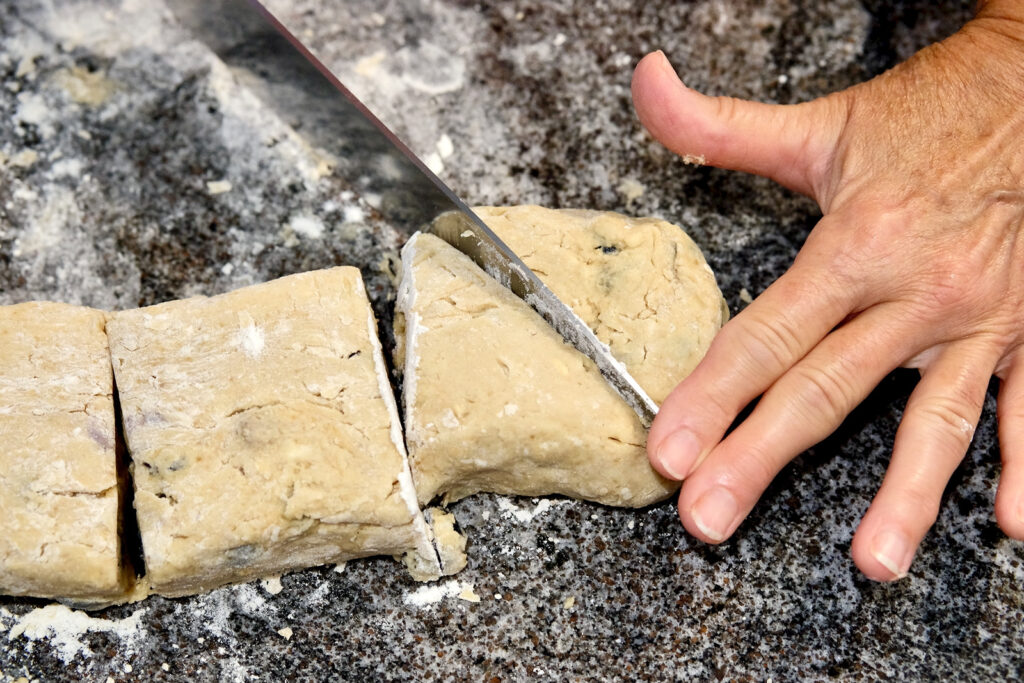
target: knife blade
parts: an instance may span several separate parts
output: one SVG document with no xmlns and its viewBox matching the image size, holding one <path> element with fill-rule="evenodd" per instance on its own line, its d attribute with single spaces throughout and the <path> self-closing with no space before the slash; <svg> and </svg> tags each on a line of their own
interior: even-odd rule
<svg viewBox="0 0 1024 683">
<path fill-rule="evenodd" d="M 659 408 L 583 321 L 544 284 L 481 219 L 323 65 L 257 0 L 174 0 L 169 4 L 181 24 L 214 52 L 229 67 L 239 81 L 311 144 L 329 153 L 337 162 L 336 171 L 362 193 L 380 196 L 378 211 L 408 236 L 416 230 L 431 231 L 468 256 L 495 279 L 533 307 L 568 343 L 595 362 L 605 379 L 635 411 L 645 426 L 649 426 Z"/>
</svg>

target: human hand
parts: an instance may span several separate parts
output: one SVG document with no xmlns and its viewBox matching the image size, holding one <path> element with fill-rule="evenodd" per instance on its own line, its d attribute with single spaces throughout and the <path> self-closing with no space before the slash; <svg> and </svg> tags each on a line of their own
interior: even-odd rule
<svg viewBox="0 0 1024 683">
<path fill-rule="evenodd" d="M 997 405 L 1003 468 L 996 500 L 996 519 L 1009 537 L 1024 538 L 1024 108 L 1024 2 L 990 0 L 960 32 L 871 81 L 809 103 L 783 106 L 707 97 L 685 87 L 661 52 L 644 57 L 633 76 L 633 98 L 640 120 L 658 140 L 677 153 L 705 159 L 707 164 L 765 175 L 816 200 L 824 213 L 789 270 L 721 330 L 700 365 L 665 401 L 648 437 L 651 464 L 666 477 L 683 480 L 678 510 L 685 529 L 705 542 L 718 543 L 732 535 L 776 474 L 795 456 L 830 434 L 888 373 L 900 366 L 919 368 L 922 378 L 908 401 L 884 481 L 855 535 L 851 551 L 858 568 L 872 580 L 894 580 L 906 575 L 919 543 L 937 517 L 942 491 L 967 450 L 993 373 L 1002 379 Z M 725 432 L 745 406 L 763 394 L 754 411 L 726 437 Z"/>
</svg>

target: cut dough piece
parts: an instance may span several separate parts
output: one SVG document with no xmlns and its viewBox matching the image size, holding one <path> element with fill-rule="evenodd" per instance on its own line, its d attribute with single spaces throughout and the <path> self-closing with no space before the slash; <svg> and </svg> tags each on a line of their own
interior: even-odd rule
<svg viewBox="0 0 1024 683">
<path fill-rule="evenodd" d="M 121 560 L 119 532 L 119 497 L 112 378 L 103 311 L 56 303 L 28 303 L 0 308 L 0 593 L 65 599 L 79 606 L 98 606 L 125 598 L 131 579 Z"/>
<path fill-rule="evenodd" d="M 646 433 L 634 412 L 605 382 L 593 362 L 572 348 L 527 305 L 479 269 L 470 259 L 433 235 L 416 234 L 402 251 L 403 271 L 397 306 L 396 336 L 406 338 L 398 353 L 404 364 L 406 434 L 418 497 L 423 504 L 442 494 L 449 502 L 480 491 L 525 495 L 561 494 L 621 506 L 643 506 L 667 497 L 679 484 L 660 477 L 648 464 L 644 448 Z"/>
<path fill-rule="evenodd" d="M 107 325 L 128 446 L 134 461 L 135 503 L 149 582 L 154 592 L 173 597 L 231 583 L 369 555 L 404 555 L 412 576 L 423 581 L 439 576 L 438 560 L 413 490 L 396 409 L 376 333 L 376 326 L 358 269 L 346 267 L 300 274 L 212 298 L 195 298 L 115 314 Z"/>
<path fill-rule="evenodd" d="M 680 380 L 688 375 L 703 357 L 714 336 L 728 318 L 728 310 L 715 279 L 698 246 L 677 226 L 657 218 L 632 218 L 617 213 L 579 210 L 554 210 L 536 206 L 477 207 L 473 210 L 606 344 L 653 400 L 660 404 Z"/>
</svg>

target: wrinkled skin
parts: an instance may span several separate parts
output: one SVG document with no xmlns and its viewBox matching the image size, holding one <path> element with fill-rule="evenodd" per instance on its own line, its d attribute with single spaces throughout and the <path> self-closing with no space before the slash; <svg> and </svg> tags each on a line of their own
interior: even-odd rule
<svg viewBox="0 0 1024 683">
<path fill-rule="evenodd" d="M 722 329 L 702 363 L 666 400 L 648 438 L 652 465 L 665 476 L 683 480 L 678 506 L 682 524 L 696 538 L 716 544 L 732 535 L 773 478 L 793 457 L 829 435 L 887 374 L 899 366 L 918 368 L 922 376 L 906 407 L 885 479 L 853 538 L 854 563 L 872 580 L 895 580 L 907 574 L 918 545 L 937 517 L 942 491 L 970 445 L 991 376 L 1001 378 L 998 412 L 1003 468 L 996 501 L 997 522 L 1010 537 L 1024 539 L 1024 227 L 1024 2 L 990 0 L 960 32 L 873 80 L 809 103 L 782 106 L 706 97 L 685 87 L 661 52 L 646 56 L 634 74 L 633 97 L 640 120 L 658 140 L 680 155 L 703 156 L 708 164 L 765 175 L 816 200 L 824 213 L 788 271 Z M 763 394 L 754 411 L 727 436 L 726 431 L 744 407 Z"/>
</svg>

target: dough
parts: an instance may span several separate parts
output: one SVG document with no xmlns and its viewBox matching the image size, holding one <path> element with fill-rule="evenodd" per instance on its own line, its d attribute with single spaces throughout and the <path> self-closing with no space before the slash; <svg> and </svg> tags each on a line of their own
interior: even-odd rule
<svg viewBox="0 0 1024 683">
<path fill-rule="evenodd" d="M 399 350 L 404 362 L 404 398 L 406 435 L 419 502 L 427 503 L 440 494 L 449 502 L 480 491 L 525 495 L 561 494 L 615 505 L 642 506 L 668 496 L 678 485 L 660 477 L 649 467 L 644 451 L 645 431 L 634 413 L 606 383 L 593 363 L 570 346 L 528 306 L 480 270 L 470 259 L 433 235 L 416 234 L 402 251 L 403 271 L 397 307 L 396 336 L 404 330 L 405 342 Z"/>
<path fill-rule="evenodd" d="M 678 226 L 655 218 L 632 218 L 617 213 L 579 210 L 554 210 L 536 206 L 477 207 L 473 210 L 488 224 L 561 300 L 568 304 L 612 351 L 653 400 L 660 404 L 680 380 L 689 374 L 704 355 L 713 337 L 728 318 L 728 310 L 714 277 L 699 248 Z"/>
<path fill-rule="evenodd" d="M 129 588 L 129 574 L 122 565 L 119 536 L 119 498 L 111 372 L 103 311 L 55 303 L 30 303 L 0 308 L 0 594 L 63 598 L 82 606 L 105 604 L 124 596 Z"/>
<path fill-rule="evenodd" d="M 649 465 L 644 448 L 646 433 L 635 414 L 603 380 L 593 363 L 566 343 L 528 306 L 482 272 L 466 257 L 433 235 L 415 235 L 403 249 L 403 273 L 396 313 L 396 365 L 404 367 L 406 435 L 419 500 L 425 504 L 439 495 L 449 502 L 479 491 L 535 496 L 555 493 L 620 506 L 644 506 L 665 498 L 679 486 L 659 476 Z M 655 219 L 633 219 L 616 214 L 580 211 L 554 211 L 538 207 L 484 208 L 476 211 L 598 335 L 652 397 L 659 402 L 693 369 L 728 314 L 722 296 L 698 248 L 678 227 Z"/>
<path fill-rule="evenodd" d="M 127 441 L 134 463 L 135 503 L 149 582 L 155 592 L 172 597 L 295 569 L 377 554 L 403 555 L 415 579 L 434 579 L 441 573 L 429 530 L 416 502 L 402 442 L 400 425 L 376 333 L 376 326 L 358 270 L 346 267 L 300 274 L 212 298 L 195 298 L 115 314 L 107 326 Z"/>
</svg>

